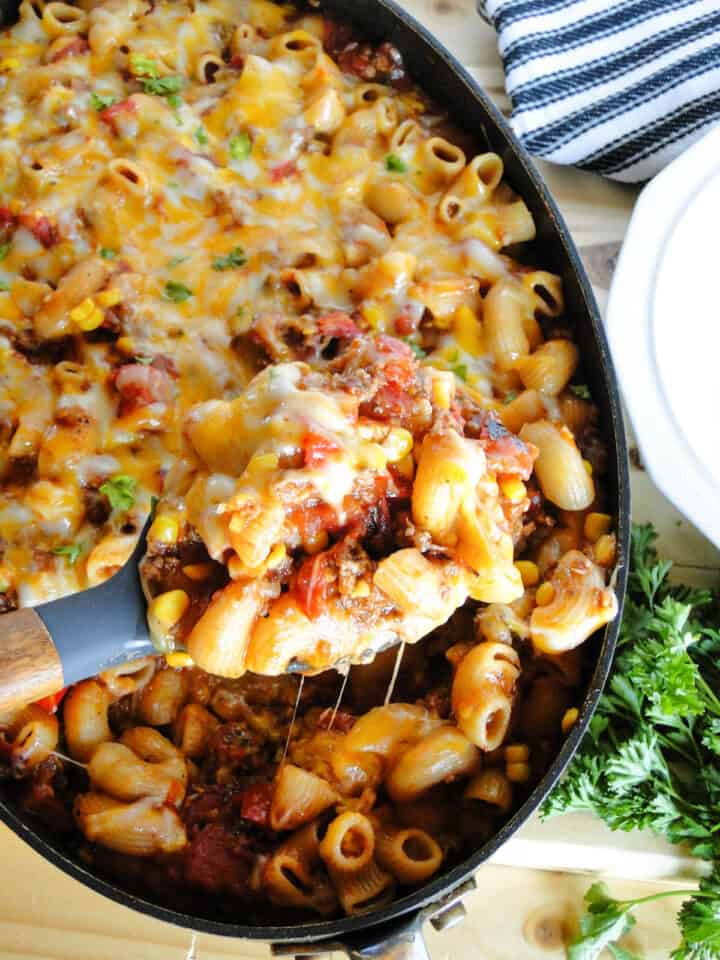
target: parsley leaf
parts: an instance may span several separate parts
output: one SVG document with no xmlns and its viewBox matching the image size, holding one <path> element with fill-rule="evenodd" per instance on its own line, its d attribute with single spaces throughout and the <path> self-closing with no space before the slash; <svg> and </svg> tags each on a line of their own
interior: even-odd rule
<svg viewBox="0 0 720 960">
<path fill-rule="evenodd" d="M 7 256 L 9 252 L 12 244 L 8 242 L 0 245 L 0 261 L 4 260 Z"/>
<path fill-rule="evenodd" d="M 0 280 L 0 292 L 6 292 L 10 290 L 10 282 L 5 280 Z"/>
<path fill-rule="evenodd" d="M 206 146 L 209 142 L 208 136 L 205 130 L 202 126 L 198 126 L 194 132 L 194 137 L 197 143 L 202 146 Z"/>
<path fill-rule="evenodd" d="M 577 397 L 588 402 L 592 400 L 591 394 L 589 388 L 586 384 L 571 384 L 569 387 L 570 391 Z"/>
<path fill-rule="evenodd" d="M 100 492 L 106 496 L 113 510 L 125 512 L 129 510 L 133 505 L 135 501 L 135 492 L 137 485 L 137 479 L 129 475 L 119 474 L 104 483 L 100 487 Z"/>
<path fill-rule="evenodd" d="M 252 150 L 252 142 L 248 134 L 243 132 L 231 138 L 229 145 L 230 154 L 232 159 L 238 161 L 246 159 L 250 154 Z"/>
<path fill-rule="evenodd" d="M 110 248 L 102 247 L 99 252 L 100 255 L 103 259 L 110 260 L 114 259 L 117 255 L 116 251 Z"/>
<path fill-rule="evenodd" d="M 178 93 L 172 93 L 166 97 L 167 104 L 173 109 L 177 110 L 181 107 L 183 102 L 181 98 Z M 182 123 L 180 116 L 176 116 L 176 121 L 180 126 Z"/>
<path fill-rule="evenodd" d="M 144 365 L 150 365 L 153 363 L 154 357 L 146 355 L 136 355 L 134 358 L 135 362 Z"/>
<path fill-rule="evenodd" d="M 505 395 L 503 399 L 503 404 L 507 405 L 517 398 L 518 394 L 517 391 L 508 391 Z"/>
<path fill-rule="evenodd" d="M 468 368 L 466 364 L 455 364 L 451 366 L 452 372 L 462 380 L 465 381 L 467 380 L 468 372 Z"/>
<path fill-rule="evenodd" d="M 58 556 L 63 556 L 70 565 L 74 565 L 81 555 L 83 548 L 81 544 L 69 544 L 53 548 L 52 553 Z"/>
<path fill-rule="evenodd" d="M 238 246 L 232 249 L 227 255 L 216 258 L 213 262 L 212 266 L 214 270 L 221 271 L 237 267 L 241 267 L 247 263 L 247 258 L 242 248 Z"/>
<path fill-rule="evenodd" d="M 174 281 L 168 281 L 165 286 L 162 296 L 164 300 L 180 303 L 184 302 L 193 296 L 192 291 L 182 283 Z"/>
<path fill-rule="evenodd" d="M 386 156 L 385 161 L 386 170 L 393 172 L 404 173 L 408 171 L 408 165 L 402 158 L 395 154 L 391 153 Z"/>
<path fill-rule="evenodd" d="M 129 57 L 129 65 L 131 73 L 136 77 L 160 78 L 159 67 L 157 62 L 140 54 L 132 53 Z"/>
<path fill-rule="evenodd" d="M 91 92 L 90 97 L 91 105 L 96 111 L 100 112 L 111 106 L 119 99 L 113 95 L 107 95 Z"/>
<path fill-rule="evenodd" d="M 180 100 L 175 98 L 183 85 L 183 78 L 180 76 L 169 76 L 153 78 L 147 78 L 141 77 L 137 78 L 143 87 L 143 91 L 147 94 L 161 96 L 167 96 L 171 107 L 176 108 L 180 105 Z"/>
</svg>

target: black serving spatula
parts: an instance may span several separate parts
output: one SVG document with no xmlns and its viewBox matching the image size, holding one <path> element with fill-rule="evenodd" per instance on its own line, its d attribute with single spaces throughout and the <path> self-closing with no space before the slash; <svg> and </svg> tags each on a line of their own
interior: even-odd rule
<svg viewBox="0 0 720 960">
<path fill-rule="evenodd" d="M 66 686 L 117 664 L 136 659 L 154 651 L 147 627 L 145 598 L 141 586 L 138 567 L 146 548 L 146 535 L 152 520 L 150 515 L 144 526 L 132 555 L 121 569 L 108 580 L 98 586 L 31 608 L 25 608 L 0 616 L 0 712 L 54 694 Z"/>
</svg>

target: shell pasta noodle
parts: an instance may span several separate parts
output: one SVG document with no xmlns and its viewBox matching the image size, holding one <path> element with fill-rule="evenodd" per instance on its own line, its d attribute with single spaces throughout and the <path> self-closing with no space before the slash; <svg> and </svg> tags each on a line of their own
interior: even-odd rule
<svg viewBox="0 0 720 960">
<path fill-rule="evenodd" d="M 14 804 L 66 839 L 69 854 L 151 901 L 224 919 L 243 911 L 259 925 L 367 913 L 456 866 L 519 807 L 550 765 L 580 708 L 590 666 L 585 642 L 618 614 L 612 579 L 617 557 L 602 427 L 559 277 L 545 269 L 532 212 L 504 177 L 503 159 L 467 136 L 416 86 L 394 44 L 367 40 L 314 5 L 251 0 L 83 0 L 79 3 L 22 1 L 18 24 L 0 33 L 0 614 L 102 584 L 128 560 L 152 505 L 156 507 L 140 572 L 157 655 L 112 668 L 0 719 L 0 776 Z"/>
</svg>

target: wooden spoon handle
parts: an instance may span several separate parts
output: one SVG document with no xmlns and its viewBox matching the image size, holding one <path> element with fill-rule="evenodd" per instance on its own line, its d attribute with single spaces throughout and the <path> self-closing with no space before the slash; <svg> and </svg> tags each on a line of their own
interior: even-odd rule
<svg viewBox="0 0 720 960">
<path fill-rule="evenodd" d="M 0 615 L 0 710 L 6 710 L 53 694 L 64 686 L 62 663 L 59 654 L 45 625 L 39 615 L 31 607 Z"/>
</svg>

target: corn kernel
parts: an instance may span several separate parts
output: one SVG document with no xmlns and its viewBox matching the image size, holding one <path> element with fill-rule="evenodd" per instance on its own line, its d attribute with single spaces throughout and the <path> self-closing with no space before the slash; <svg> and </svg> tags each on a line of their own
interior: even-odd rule
<svg viewBox="0 0 720 960">
<path fill-rule="evenodd" d="M 19 59 L 10 57 L 0 60 L 0 72 L 14 72 L 20 69 L 21 65 Z"/>
<path fill-rule="evenodd" d="M 529 748 L 527 744 L 508 745 L 505 749 L 505 759 L 507 764 L 515 764 L 525 762 L 527 762 L 529 758 Z"/>
<path fill-rule="evenodd" d="M 99 306 L 105 309 L 112 307 L 120 303 L 122 299 L 122 296 L 120 290 L 116 288 L 110 288 L 96 295 L 96 301 Z"/>
<path fill-rule="evenodd" d="M 87 298 L 70 311 L 70 316 L 72 320 L 76 322 L 87 317 L 91 314 L 95 306 L 94 301 L 90 298 Z"/>
<path fill-rule="evenodd" d="M 594 555 L 596 563 L 604 567 L 611 567 L 615 563 L 616 555 L 616 539 L 614 534 L 604 534 L 597 541 L 594 548 Z"/>
<path fill-rule="evenodd" d="M 526 762 L 521 762 L 517 763 L 511 763 L 506 765 L 506 776 L 509 781 L 517 783 L 527 782 L 530 777 L 530 765 Z"/>
<path fill-rule="evenodd" d="M 136 352 L 135 344 L 131 337 L 127 336 L 119 337 L 115 345 L 117 350 L 127 356 L 133 356 Z"/>
<path fill-rule="evenodd" d="M 101 325 L 104 319 L 102 311 L 97 307 L 93 299 L 87 298 L 76 307 L 71 310 L 69 314 L 74 323 L 84 332 L 92 331 Z"/>
<path fill-rule="evenodd" d="M 561 721 L 561 729 L 563 734 L 568 734 L 578 719 L 579 713 L 577 708 L 573 707 L 566 710 Z"/>
<path fill-rule="evenodd" d="M 270 453 L 265 454 L 258 454 L 252 457 L 246 468 L 246 472 L 252 475 L 258 474 L 270 470 L 276 469 L 279 463 L 277 455 Z"/>
<path fill-rule="evenodd" d="M 163 628 L 169 629 L 179 621 L 189 607 L 190 601 L 186 591 L 176 589 L 161 594 L 151 600 L 149 607 L 149 613 Z"/>
<path fill-rule="evenodd" d="M 384 331 L 386 324 L 386 316 L 383 308 L 376 304 L 367 303 L 363 305 L 362 310 L 363 317 L 370 328 L 374 331 Z"/>
<path fill-rule="evenodd" d="M 526 493 L 526 487 L 522 481 L 515 477 L 506 477 L 500 480 L 499 485 L 501 491 L 504 496 L 513 503 L 518 503 L 525 499 Z"/>
<path fill-rule="evenodd" d="M 351 595 L 353 599 L 358 599 L 367 597 L 370 593 L 370 587 L 367 581 L 363 579 L 359 579 L 356 583 L 352 591 Z"/>
<path fill-rule="evenodd" d="M 170 544 L 175 543 L 179 535 L 179 523 L 178 518 L 169 514 L 159 514 L 155 518 L 148 532 L 148 539 Z"/>
<path fill-rule="evenodd" d="M 264 565 L 268 569 L 272 569 L 284 561 L 287 556 L 287 549 L 284 543 L 278 543 L 271 550 Z"/>
<path fill-rule="evenodd" d="M 362 455 L 364 465 L 378 472 L 382 472 L 386 469 L 388 458 L 386 452 L 379 444 L 374 443 L 364 444 Z"/>
<path fill-rule="evenodd" d="M 582 463 L 584 468 L 586 472 L 589 476 L 593 476 L 593 468 L 591 463 L 587 460 L 583 458 Z"/>
<path fill-rule="evenodd" d="M 399 474 L 406 479 L 410 480 L 413 478 L 415 469 L 415 463 L 412 454 L 409 454 L 393 465 Z"/>
<path fill-rule="evenodd" d="M 473 310 L 468 305 L 461 305 L 456 310 L 453 324 L 456 341 L 462 350 L 474 357 L 482 356 L 483 351 L 481 329 L 478 319 Z"/>
<path fill-rule="evenodd" d="M 536 605 L 541 606 L 547 606 L 554 600 L 555 594 L 555 589 L 551 583 L 546 581 L 537 588 L 535 599 Z"/>
<path fill-rule="evenodd" d="M 539 581 L 540 576 L 538 567 L 533 561 L 516 561 L 515 566 L 519 572 L 524 586 L 535 586 Z"/>
<path fill-rule="evenodd" d="M 595 512 L 591 512 L 586 515 L 584 526 L 584 535 L 590 542 L 594 543 L 598 541 L 600 537 L 610 532 L 612 524 L 612 518 L 609 514 Z"/>
<path fill-rule="evenodd" d="M 173 651 L 165 655 L 165 659 L 168 666 L 176 668 L 192 667 L 194 665 L 194 661 L 187 652 L 181 651 Z"/>
<path fill-rule="evenodd" d="M 438 371 L 434 371 L 432 378 L 432 401 L 434 405 L 443 410 L 449 410 L 454 399 L 455 393 L 455 376 L 450 372 Z"/>
<path fill-rule="evenodd" d="M 386 454 L 388 462 L 395 464 L 407 456 L 413 448 L 414 442 L 412 434 L 407 429 L 401 428 L 392 428 L 382 444 L 382 447 Z"/>
<path fill-rule="evenodd" d="M 189 564 L 183 567 L 182 570 L 183 574 L 191 580 L 196 582 L 204 580 L 208 578 L 212 571 L 212 563 L 198 563 L 196 564 Z"/>
</svg>

